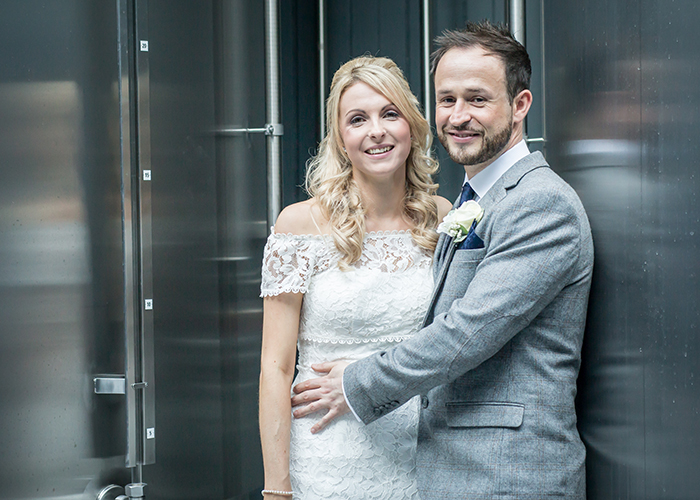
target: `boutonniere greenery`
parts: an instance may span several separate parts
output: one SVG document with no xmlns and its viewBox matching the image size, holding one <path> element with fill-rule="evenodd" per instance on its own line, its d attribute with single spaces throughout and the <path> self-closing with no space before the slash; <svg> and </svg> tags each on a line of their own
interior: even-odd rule
<svg viewBox="0 0 700 500">
<path fill-rule="evenodd" d="M 462 204 L 459 208 L 451 210 L 444 218 L 437 228 L 438 233 L 445 233 L 451 237 L 458 243 L 464 240 L 467 236 L 474 221 L 479 222 L 483 216 L 484 212 L 483 208 L 475 201 L 469 200 Z"/>
</svg>

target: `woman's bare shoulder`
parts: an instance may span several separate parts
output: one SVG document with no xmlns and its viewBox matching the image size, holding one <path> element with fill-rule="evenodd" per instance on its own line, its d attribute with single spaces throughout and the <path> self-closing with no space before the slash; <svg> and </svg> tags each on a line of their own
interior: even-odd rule
<svg viewBox="0 0 700 500">
<path fill-rule="evenodd" d="M 285 207 L 279 215 L 275 223 L 275 233 L 280 234 L 309 235 L 315 235 L 322 234 L 323 229 L 327 226 L 327 222 L 322 215 L 315 198 L 293 204 Z"/>
<path fill-rule="evenodd" d="M 442 220 L 447 213 L 453 208 L 453 204 L 448 200 L 442 196 L 434 195 L 433 198 L 437 205 L 438 209 L 438 220 Z"/>
</svg>

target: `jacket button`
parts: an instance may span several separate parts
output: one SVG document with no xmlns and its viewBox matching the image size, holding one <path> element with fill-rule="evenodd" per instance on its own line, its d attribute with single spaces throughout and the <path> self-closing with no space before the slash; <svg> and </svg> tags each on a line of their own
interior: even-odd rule
<svg viewBox="0 0 700 500">
<path fill-rule="evenodd" d="M 424 409 L 428 408 L 429 404 L 429 401 L 427 396 L 423 396 L 421 399 L 422 408 Z"/>
</svg>

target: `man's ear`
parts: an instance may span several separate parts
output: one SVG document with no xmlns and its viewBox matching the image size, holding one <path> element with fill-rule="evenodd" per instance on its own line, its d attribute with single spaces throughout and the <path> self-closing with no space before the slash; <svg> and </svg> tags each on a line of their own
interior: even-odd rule
<svg viewBox="0 0 700 500">
<path fill-rule="evenodd" d="M 532 103 L 533 98 L 532 94 L 529 90 L 525 89 L 520 92 L 513 100 L 513 120 L 514 124 L 520 123 L 524 120 L 528 113 Z"/>
</svg>

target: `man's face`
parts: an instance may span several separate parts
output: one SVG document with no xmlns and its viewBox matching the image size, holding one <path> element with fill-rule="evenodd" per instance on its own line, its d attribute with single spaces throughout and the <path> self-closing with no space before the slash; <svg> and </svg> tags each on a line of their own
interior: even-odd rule
<svg viewBox="0 0 700 500">
<path fill-rule="evenodd" d="M 459 164 L 476 167 L 468 170 L 473 176 L 491 163 L 516 142 L 513 137 L 513 111 L 512 104 L 507 92 L 505 66 L 499 57 L 487 54 L 480 46 L 466 49 L 456 48 L 448 50 L 439 62 L 435 72 L 436 110 L 435 118 L 438 137 L 453 161 Z"/>
</svg>

